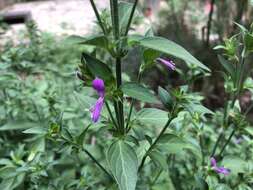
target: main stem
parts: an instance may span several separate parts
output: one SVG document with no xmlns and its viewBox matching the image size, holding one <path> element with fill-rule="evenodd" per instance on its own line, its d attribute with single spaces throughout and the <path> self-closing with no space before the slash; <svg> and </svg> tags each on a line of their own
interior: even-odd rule
<svg viewBox="0 0 253 190">
<path fill-rule="evenodd" d="M 120 48 L 118 47 L 118 43 L 120 39 L 119 17 L 118 6 L 118 0 L 110 0 L 111 10 L 111 15 L 113 26 L 113 31 L 114 37 L 116 44 L 116 61 L 115 59 L 116 65 L 116 81 L 117 89 L 119 89 L 122 84 L 122 80 L 121 61 L 121 57 L 119 56 Z M 125 134 L 124 121 L 123 99 L 123 97 L 121 94 L 120 96 L 120 100 L 117 101 L 115 105 L 115 110 L 119 126 L 121 134 Z"/>
<path fill-rule="evenodd" d="M 162 136 L 165 132 L 169 126 L 171 122 L 174 118 L 175 117 L 171 117 L 167 122 L 162 130 L 159 134 L 155 141 L 154 141 L 147 151 L 142 159 L 141 163 L 138 169 L 138 172 L 140 172 L 143 167 L 147 157 L 148 157 L 149 154 L 153 149 L 159 141 Z"/>
<path fill-rule="evenodd" d="M 118 104 L 119 118 L 118 118 L 121 128 L 121 132 L 124 133 L 125 133 L 124 124 L 124 117 L 123 102 L 123 98 L 124 97 L 120 96 L 120 101 L 119 99 Z M 117 84 L 117 88 L 119 89 L 122 83 L 121 68 L 121 60 L 120 58 L 116 58 L 116 70 Z"/>
</svg>

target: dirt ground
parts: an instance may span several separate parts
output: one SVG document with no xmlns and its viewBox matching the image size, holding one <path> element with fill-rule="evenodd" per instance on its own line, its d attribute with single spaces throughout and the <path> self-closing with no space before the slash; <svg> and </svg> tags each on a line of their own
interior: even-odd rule
<svg viewBox="0 0 253 190">
<path fill-rule="evenodd" d="M 66 34 L 75 34 L 84 35 L 91 32 L 94 25 L 95 16 L 88 0 L 57 0 L 53 1 L 41 1 L 25 3 L 19 3 L 8 7 L 0 12 L 21 11 L 30 11 L 33 19 L 35 20 L 40 30 L 57 34 L 57 35 Z M 99 0 L 101 1 L 96 1 L 98 8 L 102 9 L 108 6 L 109 1 L 103 0 Z M 8 35 L 12 35 L 19 32 L 19 29 L 21 29 L 25 26 L 19 25 L 14 25 Z"/>
</svg>

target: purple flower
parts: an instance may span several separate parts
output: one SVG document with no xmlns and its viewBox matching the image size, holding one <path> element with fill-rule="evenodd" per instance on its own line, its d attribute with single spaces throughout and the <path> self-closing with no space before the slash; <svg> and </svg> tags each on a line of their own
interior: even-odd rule
<svg viewBox="0 0 253 190">
<path fill-rule="evenodd" d="M 96 90 L 100 97 L 104 97 L 105 89 L 104 81 L 102 79 L 95 77 L 97 78 L 93 80 L 92 85 L 95 90 Z"/>
<path fill-rule="evenodd" d="M 230 174 L 230 170 L 226 168 L 222 167 L 218 167 L 217 164 L 217 163 L 214 157 L 211 158 L 211 163 L 212 169 L 216 172 L 220 174 L 224 174 L 225 176 Z"/>
<path fill-rule="evenodd" d="M 93 122 L 95 123 L 99 120 L 104 103 L 104 99 L 105 91 L 104 81 L 102 79 L 98 78 L 97 78 L 93 80 L 92 85 L 93 87 L 97 92 L 99 96 L 99 97 L 94 106 L 90 108 L 91 116 Z"/>
<path fill-rule="evenodd" d="M 170 69 L 173 70 L 177 69 L 176 68 L 175 63 L 174 65 L 173 61 L 166 59 L 161 58 L 157 58 L 156 61 L 164 65 Z"/>
<path fill-rule="evenodd" d="M 91 113 L 91 117 L 93 122 L 95 123 L 99 120 L 101 112 L 103 107 L 104 101 L 104 97 L 99 97 L 99 99 L 97 100 L 95 105 L 90 109 Z"/>
</svg>

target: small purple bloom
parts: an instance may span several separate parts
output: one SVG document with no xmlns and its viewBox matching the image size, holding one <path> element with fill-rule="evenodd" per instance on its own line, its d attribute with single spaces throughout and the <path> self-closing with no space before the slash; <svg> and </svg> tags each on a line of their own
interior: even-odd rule
<svg viewBox="0 0 253 190">
<path fill-rule="evenodd" d="M 157 58 L 156 61 L 160 63 L 161 63 L 167 67 L 172 70 L 175 70 L 176 68 L 176 67 L 173 61 L 166 59 L 161 58 Z"/>
<path fill-rule="evenodd" d="M 92 85 L 95 90 L 96 90 L 100 97 L 104 97 L 105 89 L 104 81 L 102 79 L 95 77 L 97 78 L 93 80 Z"/>
<path fill-rule="evenodd" d="M 97 100 L 95 105 L 90 109 L 91 113 L 91 117 L 93 122 L 95 123 L 99 120 L 101 112 L 103 107 L 104 101 L 104 97 L 99 97 L 99 99 Z"/>
<path fill-rule="evenodd" d="M 104 81 L 102 79 L 98 78 L 97 78 L 93 80 L 92 85 L 93 87 L 97 92 L 99 96 L 99 97 L 94 106 L 90 108 L 91 116 L 93 122 L 95 123 L 99 120 L 104 103 L 105 90 Z"/>
<path fill-rule="evenodd" d="M 230 170 L 226 168 L 222 167 L 218 167 L 217 164 L 217 163 L 214 157 L 211 158 L 211 163 L 212 169 L 216 172 L 220 174 L 224 174 L 225 176 L 230 174 Z"/>
</svg>

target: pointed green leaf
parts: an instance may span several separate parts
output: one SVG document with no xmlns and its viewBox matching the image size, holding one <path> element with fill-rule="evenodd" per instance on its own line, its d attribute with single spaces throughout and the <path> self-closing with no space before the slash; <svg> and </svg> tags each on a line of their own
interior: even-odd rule
<svg viewBox="0 0 253 190">
<path fill-rule="evenodd" d="M 163 104 L 166 108 L 170 109 L 170 108 L 172 104 L 172 98 L 171 96 L 166 90 L 159 86 L 158 91 L 158 93 L 159 97 Z"/>
<path fill-rule="evenodd" d="M 106 81 L 112 81 L 113 79 L 112 71 L 111 70 L 106 64 L 99 60 L 87 54 L 83 53 L 82 55 L 86 63 L 89 70 L 94 76 L 94 77 L 98 77 Z"/>
<path fill-rule="evenodd" d="M 129 96 L 138 100 L 149 103 L 158 103 L 158 101 L 157 99 L 148 89 L 141 85 L 136 83 L 130 82 L 132 83 L 126 83 L 121 86 L 121 89 L 125 95 Z"/>
<path fill-rule="evenodd" d="M 168 120 L 168 113 L 165 111 L 159 109 L 153 108 L 145 108 L 141 110 L 137 113 L 137 117 L 136 120 L 144 124 L 153 125 L 158 125 L 156 126 L 161 127 L 165 125 Z"/>
<path fill-rule="evenodd" d="M 28 134 L 45 134 L 43 135 L 47 134 L 48 131 L 46 131 L 48 130 L 43 127 L 33 127 L 24 131 L 23 132 L 23 133 Z"/>
<path fill-rule="evenodd" d="M 107 158 L 109 165 L 109 166 L 116 181 L 118 185 L 120 190 L 135 190 L 137 180 L 137 176 L 138 162 L 136 154 L 132 147 L 123 141 L 119 140 L 111 145 L 107 153 Z"/>
<path fill-rule="evenodd" d="M 107 40 L 106 36 L 102 35 L 93 36 L 86 38 L 80 36 L 74 35 L 71 36 L 66 39 L 67 44 L 68 43 L 73 44 L 78 44 L 89 45 L 98 47 L 102 48 L 107 49 L 108 45 L 108 38 Z"/>
<path fill-rule="evenodd" d="M 178 58 L 190 63 L 207 71 L 210 71 L 210 69 L 204 65 L 198 60 L 194 57 L 186 50 L 182 47 L 174 42 L 169 40 L 165 38 L 159 37 L 142 37 L 142 38 L 135 36 L 132 38 L 130 35 L 129 39 L 129 43 L 132 44 L 137 44 L 145 48 L 149 48 L 155 50 L 155 51 L 159 51 L 165 54 L 171 55 Z"/>
<path fill-rule="evenodd" d="M 226 60 L 223 56 L 219 55 L 218 56 L 219 61 L 224 68 L 230 75 L 231 76 L 233 81 L 235 80 L 235 69 L 234 65 Z"/>
</svg>

